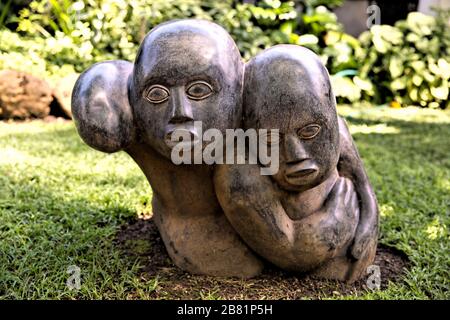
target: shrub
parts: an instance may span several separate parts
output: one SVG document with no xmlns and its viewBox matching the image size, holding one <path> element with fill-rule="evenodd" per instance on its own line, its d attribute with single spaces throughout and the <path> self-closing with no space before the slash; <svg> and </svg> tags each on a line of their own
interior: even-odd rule
<svg viewBox="0 0 450 320">
<path fill-rule="evenodd" d="M 254 5 L 232 0 L 137 0 L 129 3 L 125 1 L 111 0 L 96 1 L 86 0 L 72 2 L 64 0 L 54 0 L 48 1 L 36 0 L 31 2 L 30 6 L 21 10 L 16 20 L 18 24 L 17 30 L 28 37 L 37 38 L 36 33 L 47 39 L 55 38 L 54 45 L 64 43 L 60 53 L 46 55 L 50 62 L 59 64 L 71 61 L 79 72 L 95 61 L 115 58 L 132 60 L 142 39 L 151 28 L 167 20 L 183 18 L 196 18 L 212 20 L 223 26 L 234 38 L 244 58 L 248 59 L 263 49 L 279 43 L 293 43 L 307 46 L 320 54 L 326 45 L 325 39 L 329 31 L 342 33 L 342 28 L 337 22 L 336 16 L 321 4 L 332 6 L 340 4 L 342 0 L 312 0 L 292 1 L 267 0 L 259 1 Z M 336 50 L 327 50 L 324 54 L 324 59 L 334 69 L 336 63 L 332 61 L 334 56 L 342 54 L 337 45 Z M 67 52 L 71 46 L 81 52 Z"/>
<path fill-rule="evenodd" d="M 318 54 L 330 72 L 336 97 L 341 102 L 352 102 L 366 100 L 377 104 L 391 102 L 395 105 L 420 105 L 424 107 L 448 107 L 450 34 L 448 24 L 449 12 L 439 11 L 436 18 L 412 12 L 405 21 L 400 21 L 394 26 L 374 26 L 357 39 L 345 33 L 335 14 L 328 9 L 341 4 L 343 0 L 299 0 L 295 1 L 259 0 L 254 5 L 235 0 L 136 0 L 129 3 L 123 0 L 80 0 L 73 2 L 66 0 L 34 0 L 15 17 L 7 20 L 16 24 L 19 35 L 6 30 L 0 32 L 0 68 L 13 68 L 51 77 L 55 77 L 75 71 L 80 72 L 95 62 L 110 59 L 133 60 L 139 44 L 149 29 L 165 21 L 182 18 L 197 18 L 215 21 L 226 29 L 236 41 L 243 57 L 247 60 L 265 48 L 282 43 L 298 44 L 308 47 Z"/>
<path fill-rule="evenodd" d="M 409 14 L 406 20 L 398 21 L 395 26 L 381 25 L 376 25 L 359 36 L 361 47 L 356 50 L 356 58 L 360 66 L 357 77 L 349 78 L 343 78 L 333 77 L 335 87 L 340 87 L 337 91 L 340 97 L 352 102 L 362 99 L 378 103 L 390 102 L 394 105 L 419 105 L 423 107 L 438 108 L 445 108 L 449 106 L 448 98 L 449 94 L 450 64 L 450 32 L 448 22 L 450 11 L 438 11 L 437 17 L 428 16 L 418 12 L 413 12 Z"/>
<path fill-rule="evenodd" d="M 67 38 L 59 34 L 55 37 L 47 38 L 36 37 L 35 39 L 27 39 L 20 36 L 16 33 L 4 29 L 0 31 L 0 70 L 5 69 L 12 69 L 27 72 L 37 76 L 46 78 L 51 81 L 71 73 L 75 72 L 74 67 L 82 58 L 83 53 Z"/>
</svg>

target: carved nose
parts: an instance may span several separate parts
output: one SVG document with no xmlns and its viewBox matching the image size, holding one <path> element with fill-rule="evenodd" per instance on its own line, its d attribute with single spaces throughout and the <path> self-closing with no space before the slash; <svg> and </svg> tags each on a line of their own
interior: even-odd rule
<svg viewBox="0 0 450 320">
<path fill-rule="evenodd" d="M 310 157 L 308 153 L 301 142 L 298 137 L 294 136 L 288 136 L 285 141 L 286 159 L 286 163 L 289 164 L 294 164 L 310 159 Z"/>
<path fill-rule="evenodd" d="M 193 121 L 193 118 L 191 105 L 182 88 L 173 89 L 169 99 L 169 104 L 171 111 L 171 115 L 169 123 L 173 124 L 186 122 Z"/>
</svg>

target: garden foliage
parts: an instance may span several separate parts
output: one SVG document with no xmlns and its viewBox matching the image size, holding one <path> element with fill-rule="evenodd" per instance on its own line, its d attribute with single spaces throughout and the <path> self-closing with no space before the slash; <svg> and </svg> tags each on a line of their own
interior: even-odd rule
<svg viewBox="0 0 450 320">
<path fill-rule="evenodd" d="M 330 73 L 337 98 L 342 102 L 352 102 L 366 100 L 377 103 L 394 102 L 404 105 L 413 104 L 425 107 L 446 107 L 449 87 L 449 50 L 450 36 L 448 18 L 442 12 L 438 18 L 415 13 L 410 14 L 406 21 L 399 21 L 396 26 L 374 26 L 357 39 L 345 33 L 331 8 L 341 5 L 343 0 L 299 0 L 293 1 L 261 0 L 251 4 L 236 0 L 136 0 L 132 1 L 116 0 L 79 0 L 74 2 L 66 0 L 36 0 L 18 10 L 4 13 L 22 1 L 9 1 L 0 8 L 0 24 L 9 27 L 0 29 L 0 69 L 14 68 L 55 79 L 73 71 L 80 72 L 95 62 L 111 59 L 133 60 L 139 44 L 147 32 L 160 23 L 173 19 L 192 18 L 212 20 L 224 27 L 234 38 L 243 57 L 247 60 L 265 48 L 282 43 L 300 44 L 307 47 L 319 54 Z"/>
<path fill-rule="evenodd" d="M 450 72 L 450 47 L 449 12 L 439 11 L 437 18 L 417 12 L 410 13 L 406 20 L 398 21 L 395 26 L 381 25 L 375 25 L 369 30 L 360 35 L 359 39 L 360 45 L 355 52 L 355 58 L 359 66 L 358 73 L 352 78 L 348 77 L 340 78 L 335 76 L 333 80 L 338 83 L 341 90 L 336 93 L 352 103 L 361 99 L 377 103 L 390 102 L 395 105 L 419 105 L 423 107 L 444 108 L 448 107 Z"/>
</svg>

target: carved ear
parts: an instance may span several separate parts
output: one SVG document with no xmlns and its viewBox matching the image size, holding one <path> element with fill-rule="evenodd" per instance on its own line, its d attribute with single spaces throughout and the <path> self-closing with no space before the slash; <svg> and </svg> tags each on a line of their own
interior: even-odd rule
<svg viewBox="0 0 450 320">
<path fill-rule="evenodd" d="M 134 138 L 134 129 L 133 114 L 128 97 L 128 80 L 133 70 L 133 64 L 126 61 L 117 60 L 98 63 L 89 68 L 81 74 L 74 87 L 72 98 L 72 112 L 78 132 L 82 139 L 90 146 L 98 150 L 109 153 L 116 152 L 125 148 L 133 142 Z"/>
</svg>

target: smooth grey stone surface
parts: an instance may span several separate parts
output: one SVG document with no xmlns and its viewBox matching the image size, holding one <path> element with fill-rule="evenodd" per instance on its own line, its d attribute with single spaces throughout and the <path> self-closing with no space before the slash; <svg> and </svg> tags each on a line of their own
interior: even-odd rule
<svg viewBox="0 0 450 320">
<path fill-rule="evenodd" d="M 326 69 L 314 53 L 300 46 L 282 45 L 263 51 L 245 65 L 236 46 L 226 31 L 215 23 L 199 20 L 178 20 L 161 24 L 152 30 L 143 40 L 134 63 L 119 60 L 97 63 L 83 73 L 75 84 L 72 96 L 72 112 L 79 134 L 88 145 L 103 152 L 126 151 L 147 177 L 153 191 L 153 217 L 170 256 L 177 266 L 192 273 L 218 276 L 251 277 L 260 274 L 265 259 L 284 269 L 312 273 L 320 277 L 352 281 L 362 277 L 367 266 L 372 263 L 376 250 L 378 230 L 378 208 L 376 199 L 363 165 L 344 120 L 337 116 L 335 100 Z M 171 159 L 173 133 L 183 131 L 197 139 L 202 135 L 193 121 L 203 121 L 203 131 L 213 127 L 224 134 L 226 129 L 280 129 L 280 169 L 274 176 L 261 176 L 259 164 L 234 165 L 174 164 Z"/>
<path fill-rule="evenodd" d="M 244 129 L 279 129 L 280 170 L 273 176 L 260 176 L 258 165 L 218 165 L 215 177 L 216 192 L 227 217 L 246 243 L 264 258 L 284 269 L 303 272 L 308 271 L 325 278 L 353 281 L 363 276 L 375 257 L 378 229 L 378 211 L 376 199 L 351 136 L 343 119 L 337 116 L 335 100 L 327 71 L 315 54 L 308 49 L 292 45 L 280 45 L 263 51 L 246 64 L 244 84 Z M 364 242 L 360 253 L 361 242 L 354 244 L 355 237 L 361 237 Z"/>
<path fill-rule="evenodd" d="M 214 23 L 197 20 L 180 20 L 161 24 L 148 34 L 141 45 L 134 64 L 120 61 L 112 61 L 96 64 L 81 75 L 75 86 L 72 103 L 73 114 L 80 135 L 87 144 L 96 149 L 106 152 L 125 151 L 134 159 L 146 176 L 153 190 L 153 216 L 169 254 L 176 265 L 192 273 L 220 276 L 250 277 L 259 274 L 262 269 L 262 263 L 241 239 L 225 217 L 215 194 L 212 177 L 214 167 L 206 165 L 174 165 L 170 159 L 171 147 L 167 143 L 167 139 L 174 130 L 182 128 L 188 130 L 194 135 L 199 135 L 192 122 L 203 121 L 203 129 L 214 128 L 221 130 L 238 127 L 241 118 L 242 100 L 243 63 L 236 45 L 226 31 Z"/>
</svg>

